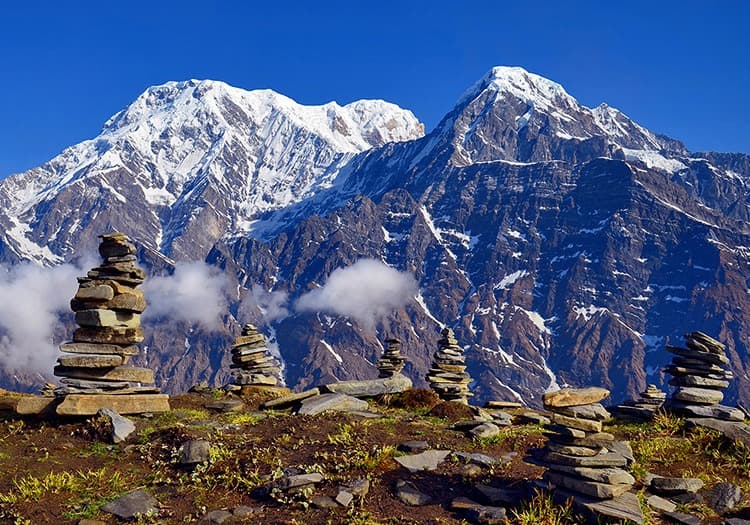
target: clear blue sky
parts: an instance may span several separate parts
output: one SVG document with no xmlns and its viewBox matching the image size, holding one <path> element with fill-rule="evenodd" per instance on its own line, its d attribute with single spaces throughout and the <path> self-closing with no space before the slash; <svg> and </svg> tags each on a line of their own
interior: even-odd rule
<svg viewBox="0 0 750 525">
<path fill-rule="evenodd" d="M 683 140 L 692 150 L 750 151 L 750 1 L 684 1 L 572 2 L 441 1 L 381 0 L 377 2 L 273 1 L 60 1 L 10 0 L 0 5 L 0 177 L 27 169 L 50 159 L 65 147 L 95 136 L 106 119 L 136 98 L 149 85 L 190 78 L 222 80 L 244 89 L 271 88 L 304 103 L 347 102 L 360 98 L 383 98 L 412 110 L 431 129 L 464 91 L 493 65 L 518 65 L 557 81 L 584 104 L 594 106 L 605 100 L 652 130 Z"/>
</svg>

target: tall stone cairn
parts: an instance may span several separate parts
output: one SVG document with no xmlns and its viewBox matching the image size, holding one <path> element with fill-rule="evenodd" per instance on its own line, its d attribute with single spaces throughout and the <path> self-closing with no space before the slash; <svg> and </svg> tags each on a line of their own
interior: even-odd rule
<svg viewBox="0 0 750 525">
<path fill-rule="evenodd" d="M 406 360 L 400 353 L 401 347 L 401 343 L 398 339 L 390 338 L 385 341 L 387 346 L 378 364 L 379 378 L 389 378 L 402 371 Z"/>
<path fill-rule="evenodd" d="M 724 396 L 722 391 L 728 387 L 734 374 L 727 368 L 730 362 L 725 352 L 725 346 L 720 342 L 701 332 L 692 332 L 685 335 L 686 348 L 667 345 L 667 350 L 674 355 L 672 363 L 664 370 L 673 377 L 668 384 L 677 387 L 665 405 L 667 409 L 676 414 L 688 417 L 705 417 L 729 421 L 744 421 L 744 414 L 740 409 L 721 405 Z"/>
<path fill-rule="evenodd" d="M 231 348 L 232 358 L 232 364 L 230 368 L 235 369 L 232 375 L 233 384 L 240 386 L 268 386 L 273 387 L 282 386 L 280 364 L 276 358 L 270 354 L 265 337 L 253 324 L 245 324 L 240 336 L 236 338 Z"/>
<path fill-rule="evenodd" d="M 603 421 L 610 419 L 610 414 L 599 402 L 609 396 L 609 390 L 593 387 L 579 389 L 569 388 L 545 394 L 543 399 L 545 408 L 551 412 L 551 424 L 545 426 L 549 440 L 543 450 L 540 463 L 548 469 L 543 475 L 543 480 L 560 492 L 588 502 L 599 500 L 609 500 L 620 497 L 631 489 L 635 482 L 633 476 L 625 470 L 632 452 L 627 442 L 616 441 L 612 434 L 603 432 Z"/>
<path fill-rule="evenodd" d="M 135 247 L 124 233 L 114 232 L 100 236 L 99 252 L 103 260 L 101 265 L 90 270 L 85 277 L 78 277 L 79 289 L 70 304 L 78 326 L 73 335 L 73 341 L 60 345 L 62 353 L 54 370 L 63 385 L 55 390 L 55 395 L 67 398 L 58 408 L 58 413 L 69 415 L 83 415 L 96 412 L 100 408 L 112 408 L 123 413 L 155 412 L 169 409 L 166 395 L 161 395 L 154 385 L 154 371 L 148 368 L 125 366 L 139 351 L 137 344 L 145 339 L 140 324 L 141 313 L 146 309 L 146 302 L 142 291 L 135 288 L 144 282 L 145 272 L 136 266 Z"/>
<path fill-rule="evenodd" d="M 468 398 L 474 395 L 467 388 L 472 379 L 466 371 L 465 359 L 462 349 L 455 338 L 454 333 L 451 328 L 444 328 L 441 333 L 443 337 L 438 342 L 438 349 L 434 356 L 432 365 L 427 374 L 426 379 L 432 388 L 443 401 L 457 401 L 468 405 Z"/>
</svg>

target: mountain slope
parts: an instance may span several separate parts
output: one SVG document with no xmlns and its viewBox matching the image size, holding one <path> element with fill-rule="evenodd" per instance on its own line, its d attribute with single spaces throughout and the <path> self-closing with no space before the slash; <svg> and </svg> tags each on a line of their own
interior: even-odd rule
<svg viewBox="0 0 750 525">
<path fill-rule="evenodd" d="M 466 349 L 478 402 L 495 396 L 537 403 L 542 392 L 553 386 L 598 384 L 613 389 L 615 401 L 636 394 L 648 383 L 666 384 L 659 370 L 669 361 L 663 346 L 691 330 L 703 330 L 727 342 L 736 377 L 728 397 L 749 404 L 750 250 L 750 156 L 738 154 L 691 153 L 678 141 L 652 133 L 606 104 L 593 109 L 581 105 L 558 84 L 518 68 L 494 68 L 464 94 L 436 128 L 425 137 L 410 113 L 381 103 L 364 102 L 306 112 L 266 91 L 236 97 L 222 84 L 156 87 L 108 123 L 119 158 L 130 159 L 107 172 L 107 153 L 92 142 L 69 149 L 64 159 L 89 158 L 79 151 L 95 151 L 96 166 L 67 159 L 64 166 L 85 166 L 79 170 L 55 170 L 55 161 L 0 186 L 0 194 L 13 212 L 5 218 L 13 233 L 1 253 L 4 259 L 70 257 L 73 244 L 111 225 L 125 228 L 144 246 L 175 259 L 203 257 L 228 273 L 240 289 L 254 285 L 289 293 L 292 301 L 308 290 L 323 284 L 332 271 L 368 256 L 416 275 L 421 293 L 371 329 L 353 320 L 327 314 L 296 313 L 265 326 L 268 334 L 276 336 L 291 385 L 307 386 L 323 380 L 373 377 L 382 338 L 400 337 L 409 362 L 405 371 L 421 385 L 442 325 L 451 326 Z M 156 368 L 159 382 L 174 393 L 201 379 L 224 380 L 229 336 L 205 334 L 195 327 L 164 322 L 148 337 L 148 365 Z M 115 195 L 124 191 L 112 180 L 137 180 L 137 189 L 121 201 Z M 22 193 L 23 176 L 48 181 L 37 191 Z M 227 334 L 237 329 L 238 305 L 232 304 L 225 320 Z M 54 235 L 60 221 L 68 221 L 67 246 Z M 25 227 L 38 248 L 17 242 Z M 200 144 L 200 162 L 185 153 Z M 132 217 L 124 226 L 107 221 Z M 254 321 L 264 321 L 258 309 Z"/>
<path fill-rule="evenodd" d="M 175 259 L 192 259 L 206 253 L 216 239 L 228 232 L 241 233 L 258 213 L 288 205 L 327 186 L 340 168 L 356 153 L 390 142 L 420 137 L 424 128 L 410 112 L 379 100 L 361 100 L 342 107 L 333 102 L 322 106 L 303 106 L 270 90 L 244 91 L 216 81 L 171 82 L 148 89 L 133 104 L 109 119 L 99 137 L 72 147 L 42 166 L 0 182 L 0 223 L 6 233 L 0 238 L 1 254 L 6 262 L 30 257 L 49 264 L 68 259 L 82 246 L 89 249 L 97 233 L 113 227 L 127 231 L 149 248 Z"/>
</svg>

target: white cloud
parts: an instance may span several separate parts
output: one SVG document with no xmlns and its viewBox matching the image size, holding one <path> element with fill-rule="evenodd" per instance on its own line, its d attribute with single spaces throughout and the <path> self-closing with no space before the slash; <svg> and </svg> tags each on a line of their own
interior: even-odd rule
<svg viewBox="0 0 750 525">
<path fill-rule="evenodd" d="M 69 303 L 77 289 L 76 277 L 81 273 L 80 269 L 70 264 L 47 268 L 28 263 L 23 263 L 10 268 L 0 267 L 0 329 L 4 333 L 0 338 L 0 362 L 6 370 L 12 370 L 49 373 L 52 369 L 60 352 L 53 342 L 53 335 L 58 322 L 58 314 L 69 310 Z"/>
<path fill-rule="evenodd" d="M 252 286 L 243 300 L 240 305 L 238 315 L 241 323 L 253 318 L 255 309 L 259 310 L 265 322 L 269 324 L 277 320 L 285 318 L 289 315 L 288 304 L 288 293 L 284 291 L 275 291 L 269 292 L 257 284 Z"/>
<path fill-rule="evenodd" d="M 200 261 L 194 262 L 177 262 L 173 275 L 150 277 L 144 283 L 143 288 L 148 304 L 144 314 L 144 321 L 165 317 L 174 320 L 197 323 L 207 330 L 219 330 L 221 326 L 221 318 L 226 313 L 228 303 L 227 298 L 230 282 L 227 276 L 214 267 Z"/>
<path fill-rule="evenodd" d="M 415 296 L 418 290 L 418 285 L 413 275 L 406 272 L 400 272 L 375 259 L 361 259 L 351 266 L 333 271 L 323 287 L 306 293 L 296 301 L 295 308 L 299 311 L 308 311 L 329 312 L 354 318 L 371 328 L 377 320 L 382 318 L 394 310 L 400 308 Z"/>
</svg>

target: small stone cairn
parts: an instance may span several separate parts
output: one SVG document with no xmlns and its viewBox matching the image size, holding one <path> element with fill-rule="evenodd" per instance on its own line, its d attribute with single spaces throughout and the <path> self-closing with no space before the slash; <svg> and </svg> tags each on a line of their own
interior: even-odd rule
<svg viewBox="0 0 750 525">
<path fill-rule="evenodd" d="M 282 385 L 280 364 L 276 358 L 270 354 L 264 335 L 258 331 L 257 327 L 251 324 L 245 324 L 240 336 L 236 338 L 231 348 L 233 364 L 229 367 L 236 370 L 232 373 L 234 385 L 242 386 L 277 387 Z"/>
<path fill-rule="evenodd" d="M 552 424 L 544 426 L 548 431 L 549 440 L 542 452 L 540 463 L 549 469 L 543 474 L 543 480 L 566 497 L 571 496 L 580 503 L 593 504 L 621 497 L 631 489 L 636 480 L 624 469 L 629 463 L 630 447 L 626 442 L 615 441 L 613 434 L 602 432 L 602 422 L 610 418 L 610 414 L 599 402 L 610 395 L 607 389 L 593 387 L 580 389 L 569 388 L 545 394 L 543 399 L 545 408 L 551 412 Z"/>
<path fill-rule="evenodd" d="M 387 346 L 378 364 L 379 378 L 389 378 L 401 372 L 404 367 L 406 359 L 401 354 L 401 343 L 398 339 L 390 338 L 385 341 Z"/>
<path fill-rule="evenodd" d="M 439 346 L 437 351 L 434 355 L 433 363 L 427 374 L 426 378 L 431 387 L 443 401 L 455 401 L 468 404 L 468 398 L 473 395 L 468 388 L 471 378 L 466 371 L 465 358 L 452 329 L 446 327 L 442 331 L 442 339 L 438 341 Z"/>
<path fill-rule="evenodd" d="M 652 419 L 662 407 L 666 400 L 666 393 L 653 384 L 649 384 L 646 390 L 641 393 L 638 400 L 630 400 L 612 409 L 616 416 L 637 421 L 647 421 Z"/>
<path fill-rule="evenodd" d="M 61 379 L 62 386 L 55 389 L 55 395 L 66 399 L 56 408 L 59 415 L 87 415 L 95 413 L 101 408 L 110 408 L 123 413 L 142 413 L 169 410 L 168 396 L 159 394 L 159 390 L 154 386 L 154 371 L 148 368 L 125 366 L 139 351 L 137 344 L 143 341 L 144 337 L 140 322 L 141 313 L 146 309 L 146 302 L 142 291 L 135 288 L 144 282 L 145 272 L 136 266 L 135 247 L 124 233 L 114 232 L 100 236 L 99 252 L 103 260 L 101 265 L 90 270 L 85 277 L 78 277 L 79 289 L 70 304 L 79 328 L 75 330 L 72 342 L 63 343 L 59 348 L 63 352 L 53 373 Z"/>
<path fill-rule="evenodd" d="M 733 375 L 726 367 L 730 362 L 725 352 L 725 345 L 701 332 L 692 332 L 685 335 L 686 348 L 667 345 L 667 350 L 675 355 L 670 365 L 664 370 L 673 377 L 668 384 L 677 387 L 665 406 L 673 413 L 688 417 L 704 417 L 730 421 L 744 421 L 744 414 L 740 409 L 721 405 L 723 398 L 723 390 L 728 387 Z"/>
</svg>

